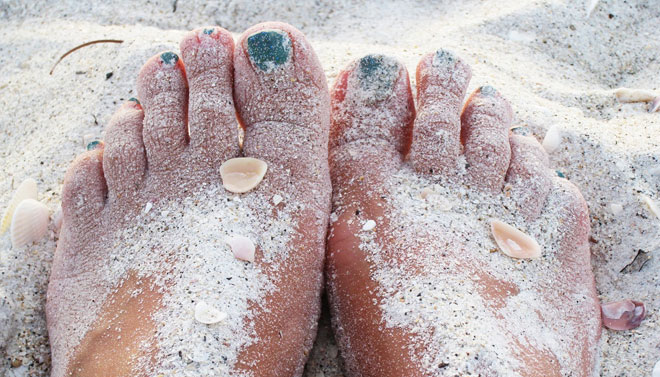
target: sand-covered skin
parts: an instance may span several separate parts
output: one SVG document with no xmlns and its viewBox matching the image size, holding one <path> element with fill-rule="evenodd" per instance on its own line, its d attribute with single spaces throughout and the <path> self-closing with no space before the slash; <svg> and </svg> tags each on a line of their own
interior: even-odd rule
<svg viewBox="0 0 660 377">
<path fill-rule="evenodd" d="M 586 18 L 586 2 L 559 1 L 499 2 L 400 1 L 383 5 L 378 1 L 319 1 L 300 6 L 297 2 L 232 1 L 220 6 L 197 0 L 176 6 L 170 0 L 138 6 L 125 0 L 108 5 L 73 1 L 33 3 L 0 1 L 0 179 L 0 205 L 4 206 L 21 180 L 30 176 L 38 181 L 41 200 L 54 211 L 58 208 L 65 169 L 90 140 L 101 135 L 111 116 L 121 102 L 135 95 L 134 82 L 141 65 L 152 55 L 166 49 L 177 50 L 179 40 L 188 29 L 215 23 L 237 33 L 258 22 L 273 19 L 289 22 L 306 33 L 325 68 L 329 83 L 349 61 L 371 52 L 397 56 L 412 71 L 420 57 L 441 47 L 453 50 L 472 66 L 473 76 L 468 92 L 484 84 L 494 85 L 510 102 L 514 111 L 514 124 L 526 124 L 540 138 L 554 125 L 562 134 L 560 147 L 550 155 L 550 163 L 581 189 L 591 211 L 593 265 L 601 301 L 631 298 L 645 302 L 649 314 L 638 329 L 625 332 L 603 331 L 601 376 L 648 376 L 660 355 L 659 311 L 660 307 L 660 219 L 653 217 L 639 196 L 640 192 L 660 203 L 660 113 L 647 113 L 647 103 L 618 104 L 612 90 L 618 87 L 660 90 L 659 34 L 660 9 L 651 2 L 630 3 L 600 0 L 590 18 Z M 54 232 L 39 243 L 14 251 L 6 234 L 0 240 L 0 319 L 8 306 L 12 306 L 17 327 L 9 337 L 0 372 L 10 376 L 46 376 L 50 366 L 43 306 L 51 258 L 55 245 Z M 314 359 L 308 363 L 307 377 L 339 376 L 336 359 L 313 350 Z M 57 66 L 52 76 L 48 74 L 56 60 L 73 46 L 96 39 L 121 39 L 123 44 L 96 44 L 72 53 Z M 648 262 L 628 265 L 638 254 Z M 335 354 L 325 338 L 317 342 Z M 3 293 L 11 298 L 4 305 Z"/>
</svg>

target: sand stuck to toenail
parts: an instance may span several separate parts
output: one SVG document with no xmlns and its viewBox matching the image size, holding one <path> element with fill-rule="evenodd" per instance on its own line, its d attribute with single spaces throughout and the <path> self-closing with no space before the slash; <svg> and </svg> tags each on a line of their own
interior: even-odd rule
<svg viewBox="0 0 660 377">
<path fill-rule="evenodd" d="M 582 305 L 593 305 L 589 291 L 580 287 L 569 289 L 570 281 L 564 288 L 579 305 L 559 305 L 538 294 L 538 284 L 562 284 L 564 270 L 557 256 L 560 220 L 570 219 L 563 210 L 559 192 L 551 193 L 543 215 L 537 221 L 527 222 L 517 212 L 514 200 L 501 194 L 495 196 L 448 182 L 435 183 L 419 177 L 407 165 L 404 170 L 394 175 L 386 185 L 388 194 L 383 197 L 392 207 L 377 223 L 387 223 L 395 219 L 403 219 L 389 229 L 388 239 L 396 240 L 391 249 L 381 248 L 376 240 L 377 233 L 361 231 L 356 234 L 362 241 L 360 247 L 377 268 L 371 276 L 380 284 L 378 292 L 383 298 L 380 303 L 385 327 L 402 327 L 415 334 L 414 344 L 425 347 L 421 363 L 429 375 L 476 375 L 478 368 L 486 366 L 493 374 L 511 376 L 519 362 L 514 356 L 517 352 L 507 333 L 524 340 L 525 347 L 534 347 L 556 355 L 565 376 L 578 367 L 573 351 L 582 345 L 575 342 L 575 335 L 589 330 L 564 321 L 566 309 L 573 315 L 582 316 L 595 328 L 599 320 L 598 316 L 580 312 Z M 536 259 L 514 259 L 502 253 L 491 252 L 499 248 L 491 235 L 492 218 L 500 219 L 536 240 L 544 252 L 532 253 Z M 510 282 L 521 291 L 508 297 L 496 316 L 488 301 L 479 297 L 479 277 L 473 273 L 480 270 L 496 280 Z M 472 279 L 464 279 L 465 275 L 448 273 L 457 270 L 471 271 Z M 433 194 L 421 199 L 419 194 L 427 187 L 433 187 Z M 444 246 L 434 250 L 423 246 L 425 240 Z M 511 231 L 499 223 L 495 222 L 496 231 Z M 421 268 L 424 273 L 412 273 Z M 498 316 L 508 318 L 504 322 Z"/>
</svg>

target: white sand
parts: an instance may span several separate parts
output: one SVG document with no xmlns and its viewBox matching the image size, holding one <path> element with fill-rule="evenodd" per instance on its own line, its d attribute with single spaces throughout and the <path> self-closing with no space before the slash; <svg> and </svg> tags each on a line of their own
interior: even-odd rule
<svg viewBox="0 0 660 377">
<path fill-rule="evenodd" d="M 178 41 L 187 29 L 216 23 L 238 34 L 256 22 L 275 20 L 287 21 L 307 33 L 321 60 L 331 83 L 339 70 L 351 60 L 375 51 L 399 57 L 412 73 L 420 56 L 441 47 L 451 49 L 472 65 L 473 79 L 469 91 L 486 83 L 495 86 L 512 103 L 516 124 L 527 124 L 538 136 L 557 125 L 563 140 L 550 161 L 582 190 L 591 210 L 593 241 L 591 247 L 599 294 L 603 301 L 631 298 L 647 303 L 648 317 L 637 330 L 623 332 L 603 331 L 601 376 L 648 376 L 660 354 L 660 219 L 652 215 L 639 197 L 640 192 L 660 203 L 660 113 L 648 114 L 646 103 L 618 104 L 611 90 L 620 87 L 660 90 L 660 33 L 660 8 L 652 2 L 599 1 L 591 17 L 586 19 L 587 1 L 438 1 L 428 0 L 391 2 L 383 6 L 380 1 L 316 0 L 303 7 L 295 1 L 230 1 L 211 6 L 205 1 L 156 1 L 146 5 L 127 1 L 84 3 L 75 0 L 34 2 L 0 0 L 0 193 L 0 206 L 5 207 L 15 188 L 26 176 L 39 181 L 40 199 L 54 211 L 58 208 L 65 169 L 91 138 L 98 138 L 120 102 L 135 95 L 134 80 L 144 60 L 164 49 L 178 50 Z M 50 364 L 43 309 L 45 289 L 55 243 L 52 232 L 49 238 L 26 248 L 12 250 L 7 234 L 0 238 L 0 321 L 11 312 L 12 332 L 0 331 L 0 373 L 9 376 L 47 376 Z M 337 351 L 324 326 L 305 375 L 312 377 L 341 376 L 337 362 Z M 70 48 L 94 39 L 122 39 L 124 44 L 97 44 L 74 52 L 57 66 L 53 75 L 47 74 L 57 59 Z M 641 249 L 648 261 L 639 271 L 640 261 L 625 269 Z"/>
</svg>

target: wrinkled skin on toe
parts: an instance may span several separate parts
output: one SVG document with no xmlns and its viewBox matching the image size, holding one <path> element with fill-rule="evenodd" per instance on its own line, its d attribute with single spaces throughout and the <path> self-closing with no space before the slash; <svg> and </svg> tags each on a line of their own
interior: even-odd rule
<svg viewBox="0 0 660 377">
<path fill-rule="evenodd" d="M 471 75 L 469 67 L 453 53 L 443 50 L 423 57 L 417 69 L 418 96 L 415 110 L 406 69 L 393 58 L 373 54 L 354 62 L 340 73 L 331 92 L 332 108 L 330 162 L 333 190 L 333 207 L 327 249 L 326 276 L 335 332 L 348 376 L 586 376 L 593 376 L 601 323 L 588 245 L 589 221 L 587 205 L 575 186 L 553 174 L 543 149 L 533 136 L 523 130 L 510 131 L 513 111 L 500 92 L 489 86 L 480 87 L 462 104 Z M 506 257 L 498 248 L 490 232 L 490 219 L 499 219 L 536 239 L 542 250 L 541 258 L 525 260 Z"/>
</svg>

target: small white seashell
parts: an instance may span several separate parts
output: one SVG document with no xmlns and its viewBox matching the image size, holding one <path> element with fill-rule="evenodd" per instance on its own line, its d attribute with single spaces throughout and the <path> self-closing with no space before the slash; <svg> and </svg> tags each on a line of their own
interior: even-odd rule
<svg viewBox="0 0 660 377">
<path fill-rule="evenodd" d="M 660 360 L 657 361 L 655 365 L 652 372 L 652 377 L 660 377 Z"/>
<path fill-rule="evenodd" d="M 47 206 L 33 199 L 24 199 L 15 209 L 11 224 L 11 241 L 14 248 L 17 248 L 38 240 L 42 238 L 46 232 L 48 227 L 49 210 Z"/>
<path fill-rule="evenodd" d="M 364 224 L 362 228 L 362 230 L 366 231 L 370 231 L 374 229 L 376 226 L 376 222 L 373 220 L 367 220 Z"/>
<path fill-rule="evenodd" d="M 275 194 L 272 199 L 272 200 L 275 206 L 282 202 L 283 199 L 281 195 Z"/>
<path fill-rule="evenodd" d="M 13 213 L 20 202 L 26 199 L 37 199 L 38 192 L 37 183 L 34 179 L 30 178 L 26 179 L 19 185 L 9 203 L 3 215 L 0 227 L 0 234 L 4 234 L 9 227 L 12 220 Z"/>
<path fill-rule="evenodd" d="M 258 159 L 246 157 L 241 158 L 235 158 L 225 161 L 220 168 L 220 172 L 224 187 L 229 191 L 235 193 L 244 193 L 251 190 L 259 184 L 263 178 L 267 170 L 267 163 Z"/>
<path fill-rule="evenodd" d="M 541 249 L 538 243 L 531 237 L 514 227 L 496 219 L 490 219 L 491 231 L 494 238 L 501 251 L 508 256 L 515 258 L 524 258 L 528 259 L 539 258 L 541 255 Z"/>
<path fill-rule="evenodd" d="M 660 94 L 653 91 L 640 89 L 620 88 L 613 91 L 618 100 L 623 103 L 640 102 L 648 102 L 653 100 L 660 95 Z"/>
<path fill-rule="evenodd" d="M 547 131 L 542 144 L 543 147 L 546 151 L 549 154 L 555 151 L 559 147 L 562 138 L 561 133 L 559 129 L 556 125 L 552 125 Z"/>
<path fill-rule="evenodd" d="M 224 320 L 228 317 L 227 313 L 223 312 L 208 304 L 203 301 L 199 301 L 196 305 L 194 315 L 195 319 L 200 322 L 206 324 L 212 324 L 217 323 Z"/>
<path fill-rule="evenodd" d="M 226 241 L 232 250 L 235 258 L 246 261 L 250 262 L 254 262 L 255 249 L 255 245 L 249 238 L 242 236 L 234 236 L 227 239 Z"/>
<path fill-rule="evenodd" d="M 654 112 L 658 111 L 659 108 L 660 110 L 660 95 L 654 98 L 649 109 L 649 112 Z"/>
<path fill-rule="evenodd" d="M 620 214 L 623 210 L 623 206 L 619 203 L 610 203 L 610 210 L 612 213 L 612 214 L 616 215 Z"/>
<path fill-rule="evenodd" d="M 639 194 L 639 195 L 648 207 L 649 211 L 658 218 L 660 219 L 660 210 L 655 202 L 649 197 L 643 194 Z"/>
<path fill-rule="evenodd" d="M 60 233 L 59 232 L 61 228 L 63 219 L 63 215 L 61 207 L 54 213 L 53 218 L 53 223 L 56 233 Z"/>
<path fill-rule="evenodd" d="M 598 4 L 599 0 L 588 0 L 589 2 L 587 6 L 587 16 L 585 17 L 589 18 Z"/>
<path fill-rule="evenodd" d="M 145 214 L 149 213 L 153 206 L 154 205 L 150 202 L 147 202 L 143 211 Z"/>
</svg>

